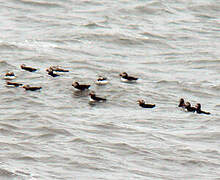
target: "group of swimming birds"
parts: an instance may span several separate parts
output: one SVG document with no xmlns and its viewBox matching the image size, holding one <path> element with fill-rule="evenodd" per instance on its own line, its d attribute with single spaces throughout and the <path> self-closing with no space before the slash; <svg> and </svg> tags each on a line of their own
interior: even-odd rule
<svg viewBox="0 0 220 180">
<path fill-rule="evenodd" d="M 178 108 L 179 107 L 180 107 L 189 112 L 195 112 L 199 114 L 210 114 L 210 112 L 206 112 L 201 110 L 201 104 L 199 103 L 196 104 L 195 107 L 192 107 L 190 102 L 186 102 L 186 104 L 183 98 L 181 98 L 179 102 Z"/>
<path fill-rule="evenodd" d="M 10 80 L 16 79 L 15 73 L 11 72 L 7 72 L 4 77 L 6 81 L 7 86 L 17 87 L 22 86 L 25 90 L 34 91 L 42 89 L 42 87 L 38 86 L 23 85 L 22 83 L 13 82 Z M 208 112 L 202 111 L 201 108 L 201 104 L 197 103 L 195 107 L 192 107 L 190 103 L 189 102 L 185 102 L 183 98 L 181 98 L 178 107 L 180 107 L 189 112 L 195 112 L 199 114 L 211 114 Z M 64 69 L 58 66 L 52 66 L 48 68 L 46 70 L 49 76 L 56 77 L 61 75 L 54 72 L 69 72 L 69 70 Z M 139 78 L 130 76 L 125 72 L 119 74 L 121 78 L 121 81 L 126 82 L 136 82 Z M 83 91 L 90 89 L 90 85 L 86 84 L 80 84 L 77 82 L 73 82 L 72 85 L 76 90 Z M 90 102 L 102 102 L 107 100 L 108 99 L 96 96 L 95 92 L 91 91 L 89 94 L 90 98 Z M 143 100 L 141 99 L 137 101 L 140 107 L 145 108 L 154 108 L 156 104 L 148 104 Z M 96 81 L 95 83 L 98 85 L 105 85 L 109 83 L 108 79 L 105 77 L 99 76 Z M 37 71 L 37 68 L 30 67 L 25 65 L 26 64 L 22 64 L 20 67 L 24 70 L 31 72 L 33 72 Z"/>
</svg>

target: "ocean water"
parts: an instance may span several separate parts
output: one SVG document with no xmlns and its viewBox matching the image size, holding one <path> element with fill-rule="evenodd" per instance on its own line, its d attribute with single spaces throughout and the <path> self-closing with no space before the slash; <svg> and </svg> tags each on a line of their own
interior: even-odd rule
<svg viewBox="0 0 220 180">
<path fill-rule="evenodd" d="M 194 180 L 220 180 L 220 77 L 220 0 L 203 0 L 187 1 L 179 0 L 169 1 L 149 0 L 132 1 L 122 0 L 116 1 L 80 0 L 1 0 L 0 5 L 0 136 L 0 180 L 70 180 L 74 179 L 125 180 L 146 180 L 150 179 L 163 180 L 189 179 Z M 108 98 L 106 103 L 89 104 L 88 91 L 82 93 L 75 91 L 71 84 L 75 81 L 82 83 L 91 84 L 91 90 L 95 91 L 99 96 Z M 6 82 L 3 78 L 6 71 L 13 71 L 17 77 L 14 81 L 37 86 L 42 86 L 42 90 L 34 92 L 26 91 L 22 88 L 10 88 L 5 86 Z M 194 105 L 199 102 L 204 110 L 211 112 L 211 116 L 184 112 L 177 108 L 180 97 Z M 52 65 L 59 65 L 71 71 L 55 78 L 48 76 L 45 69 Z M 118 74 L 125 71 L 129 74 L 141 78 L 138 83 L 122 83 Z M 157 104 L 154 109 L 143 109 L 137 105 L 137 99 L 143 99 L 147 102 Z M 98 74 L 108 77 L 110 83 L 105 86 L 98 86 L 94 84 Z M 32 73 L 20 69 L 22 63 L 39 69 Z"/>
</svg>

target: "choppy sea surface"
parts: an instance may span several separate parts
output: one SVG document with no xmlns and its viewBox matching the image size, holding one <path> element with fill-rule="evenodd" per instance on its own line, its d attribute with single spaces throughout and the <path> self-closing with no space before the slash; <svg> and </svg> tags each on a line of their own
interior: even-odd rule
<svg viewBox="0 0 220 180">
<path fill-rule="evenodd" d="M 138 1 L 118 0 L 91 0 L 0 0 L 0 149 L 0 180 L 70 180 L 74 179 L 125 180 L 148 180 L 152 179 L 161 180 L 204 180 L 220 180 L 220 175 L 220 35 L 220 0 L 197 0 L 193 1 L 175 0 L 142 0 Z M 93 105 L 89 104 L 88 92 L 82 93 L 76 92 L 71 85 L 75 81 L 91 84 L 91 90 L 95 91 L 98 95 L 107 98 L 107 102 Z M 6 71 L 13 71 L 18 78 L 12 81 L 43 87 L 41 91 L 32 92 L 26 91 L 22 88 L 8 88 L 3 78 Z M 196 114 L 184 112 L 177 108 L 178 102 L 181 97 L 189 101 L 194 105 L 198 102 L 202 104 L 202 109 L 210 111 L 211 115 Z M 55 78 L 48 76 L 45 69 L 52 65 L 59 65 L 71 71 Z M 139 82 L 131 84 L 121 82 L 118 74 L 125 71 L 129 74 L 140 78 Z M 137 105 L 137 99 L 143 99 L 147 102 L 156 104 L 156 108 L 146 110 Z M 109 77 L 110 83 L 105 86 L 97 86 L 94 82 L 98 75 Z M 31 73 L 20 69 L 21 64 L 38 68 L 37 72 Z"/>
</svg>

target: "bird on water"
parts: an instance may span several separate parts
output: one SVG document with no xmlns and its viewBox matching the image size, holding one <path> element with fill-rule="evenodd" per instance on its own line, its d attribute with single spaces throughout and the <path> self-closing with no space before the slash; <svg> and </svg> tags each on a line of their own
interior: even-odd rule
<svg viewBox="0 0 220 180">
<path fill-rule="evenodd" d="M 139 79 L 136 77 L 130 76 L 125 72 L 119 74 L 121 77 L 121 81 L 126 82 L 135 82 Z"/>
<path fill-rule="evenodd" d="M 37 71 L 37 69 L 32 67 L 27 66 L 24 64 L 23 64 L 19 67 L 21 67 L 21 69 L 31 72 L 33 72 Z"/>
<path fill-rule="evenodd" d="M 146 104 L 144 100 L 139 100 L 137 101 L 140 107 L 141 106 L 143 108 L 153 108 L 157 105 L 153 104 Z"/>
<path fill-rule="evenodd" d="M 74 82 L 72 85 L 73 87 L 77 89 L 82 91 L 85 90 L 89 89 L 90 87 L 90 85 L 82 84 L 77 83 L 79 82 Z"/>
</svg>

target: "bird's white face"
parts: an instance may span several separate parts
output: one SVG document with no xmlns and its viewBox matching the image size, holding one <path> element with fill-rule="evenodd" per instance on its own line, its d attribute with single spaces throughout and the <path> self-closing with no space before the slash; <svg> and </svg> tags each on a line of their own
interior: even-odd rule
<svg viewBox="0 0 220 180">
<path fill-rule="evenodd" d="M 72 85 L 75 87 L 79 85 L 78 82 L 74 82 Z"/>
<path fill-rule="evenodd" d="M 137 102 L 139 103 L 137 104 L 141 104 L 146 102 L 143 100 L 138 100 Z"/>
<path fill-rule="evenodd" d="M 89 94 L 90 96 L 95 95 L 95 92 L 91 91 Z"/>
<path fill-rule="evenodd" d="M 120 76 L 125 77 L 128 75 L 126 74 L 128 73 L 124 72 L 120 74 Z"/>
<path fill-rule="evenodd" d="M 192 105 L 188 102 L 186 102 L 186 107 L 190 107 Z"/>
</svg>

